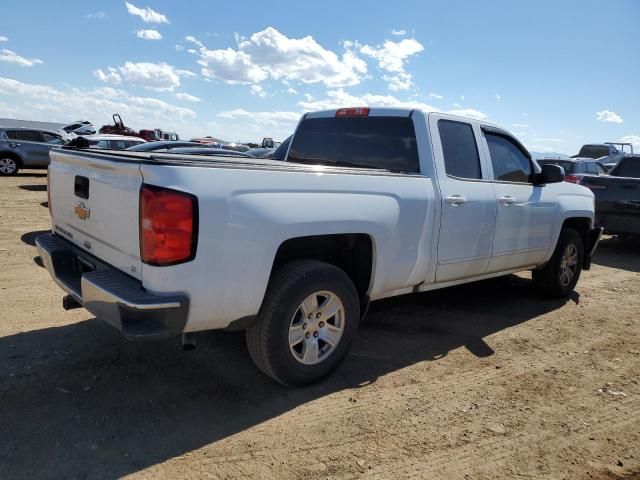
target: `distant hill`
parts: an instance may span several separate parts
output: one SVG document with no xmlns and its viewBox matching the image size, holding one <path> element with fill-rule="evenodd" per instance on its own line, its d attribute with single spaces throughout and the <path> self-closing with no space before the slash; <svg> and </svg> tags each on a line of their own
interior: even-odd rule
<svg viewBox="0 0 640 480">
<path fill-rule="evenodd" d="M 534 159 L 551 158 L 558 158 L 563 159 L 570 158 L 569 156 L 561 153 L 555 152 L 537 152 L 531 151 L 530 153 Z"/>
</svg>

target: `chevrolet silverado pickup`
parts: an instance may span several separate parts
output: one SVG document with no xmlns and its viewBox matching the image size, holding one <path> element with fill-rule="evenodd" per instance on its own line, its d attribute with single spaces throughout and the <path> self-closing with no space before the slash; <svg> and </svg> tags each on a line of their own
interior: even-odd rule
<svg viewBox="0 0 640 480">
<path fill-rule="evenodd" d="M 201 157 L 167 153 L 58 149 L 52 152 L 48 180 L 53 232 L 37 237 L 38 252 L 55 282 L 65 291 L 64 308 L 82 307 L 116 327 L 129 340 L 147 340 L 182 334 L 184 346 L 192 346 L 195 332 L 213 329 L 245 330 L 250 355 L 260 370 L 283 384 L 300 385 L 315 382 L 332 372 L 343 360 L 370 301 L 413 292 L 422 292 L 522 271 L 533 271 L 533 283 L 551 296 L 569 296 L 583 269 L 588 269 L 601 232 L 594 228 L 594 195 L 588 188 L 563 181 L 564 172 L 556 165 L 539 166 L 515 137 L 500 127 L 481 121 L 444 114 L 403 109 L 348 108 L 304 114 L 300 121 L 283 160 Z"/>
</svg>

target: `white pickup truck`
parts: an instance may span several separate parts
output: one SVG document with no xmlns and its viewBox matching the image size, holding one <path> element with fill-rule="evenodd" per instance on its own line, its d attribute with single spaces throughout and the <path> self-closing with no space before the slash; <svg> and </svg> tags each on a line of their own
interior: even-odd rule
<svg viewBox="0 0 640 480">
<path fill-rule="evenodd" d="M 589 189 L 563 181 L 563 169 L 554 165 L 538 166 L 512 134 L 486 122 L 442 114 L 403 109 L 351 108 L 305 114 L 300 120 L 284 161 L 69 149 L 52 150 L 48 181 L 53 233 L 40 236 L 36 243 L 44 264 L 58 285 L 69 294 L 64 299 L 65 308 L 83 307 L 118 328 L 128 340 L 147 340 L 182 334 L 184 344 L 192 347 L 194 332 L 215 329 L 245 329 L 250 355 L 262 371 L 281 383 L 298 385 L 315 382 L 335 369 L 344 358 L 370 301 L 398 295 L 425 291 L 532 269 L 534 283 L 550 295 L 567 296 L 573 291 L 582 269 L 588 269 L 601 232 L 593 228 L 595 198 Z"/>
</svg>

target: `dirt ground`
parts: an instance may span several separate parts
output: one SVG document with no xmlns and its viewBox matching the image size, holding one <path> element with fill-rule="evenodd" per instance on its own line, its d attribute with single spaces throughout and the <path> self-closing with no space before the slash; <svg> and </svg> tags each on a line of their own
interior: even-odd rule
<svg viewBox="0 0 640 480">
<path fill-rule="evenodd" d="M 177 340 L 139 344 L 126 342 L 117 332 L 82 309 L 65 312 L 61 305 L 62 294 L 45 271 L 34 264 L 36 236 L 49 228 L 44 173 L 28 172 L 0 182 L 0 479 L 77 478 L 296 478 L 571 479 L 640 478 L 640 247 L 611 237 L 603 240 L 590 272 L 584 272 L 571 301 L 550 301 L 536 295 L 526 274 L 375 303 L 345 363 L 332 377 L 317 386 L 292 390 L 275 384 L 255 369 L 246 351 L 243 334 L 209 333 L 200 335 L 195 352 L 183 353 Z"/>
</svg>

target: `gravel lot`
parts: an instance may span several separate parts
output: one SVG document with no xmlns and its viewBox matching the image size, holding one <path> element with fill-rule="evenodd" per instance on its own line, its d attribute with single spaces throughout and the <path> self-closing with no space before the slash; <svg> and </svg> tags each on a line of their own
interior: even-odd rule
<svg viewBox="0 0 640 480">
<path fill-rule="evenodd" d="M 571 301 L 549 301 L 534 294 L 528 273 L 475 284 L 375 303 L 343 367 L 324 383 L 304 389 L 289 389 L 276 385 L 256 370 L 246 353 L 243 334 L 211 333 L 200 335 L 196 352 L 182 353 L 177 340 L 138 344 L 126 342 L 117 332 L 82 309 L 65 312 L 61 306 L 62 294 L 45 271 L 34 264 L 36 236 L 49 228 L 44 173 L 26 172 L 14 178 L 0 178 L 0 406 L 0 478 L 236 478 L 420 478 L 525 479 L 640 478 L 640 246 L 612 238 L 604 239 L 590 272 L 585 272 Z"/>
</svg>

